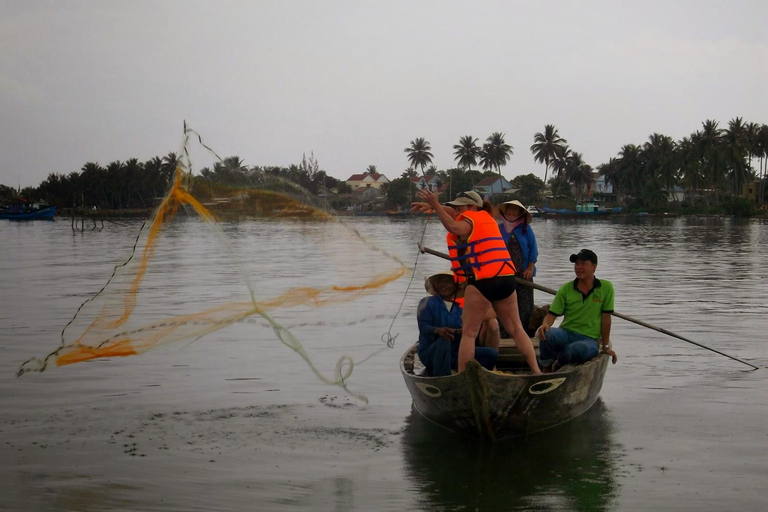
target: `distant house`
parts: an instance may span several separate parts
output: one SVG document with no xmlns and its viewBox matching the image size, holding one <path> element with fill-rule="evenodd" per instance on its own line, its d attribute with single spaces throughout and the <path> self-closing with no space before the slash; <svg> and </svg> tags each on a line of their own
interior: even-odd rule
<svg viewBox="0 0 768 512">
<path fill-rule="evenodd" d="M 427 176 L 419 176 L 410 178 L 411 181 L 416 187 L 419 190 L 426 188 L 433 192 L 441 187 L 440 178 L 436 175 L 429 175 Z"/>
<path fill-rule="evenodd" d="M 600 196 L 603 201 L 610 202 L 615 202 L 617 199 L 613 189 L 613 184 L 607 180 L 605 175 L 599 175 L 593 174 L 592 188 L 590 193 L 590 197 L 596 194 Z"/>
<path fill-rule="evenodd" d="M 613 184 L 607 181 L 605 175 L 601 175 L 595 179 L 594 184 L 593 193 L 597 193 L 602 194 L 609 195 L 613 194 Z"/>
<path fill-rule="evenodd" d="M 382 186 L 389 183 L 389 180 L 383 174 L 375 173 L 369 173 L 367 174 L 355 174 L 346 180 L 346 183 L 353 191 L 360 188 L 370 188 L 381 189 Z"/>
<path fill-rule="evenodd" d="M 357 204 L 370 204 L 375 202 L 382 198 L 384 194 L 380 189 L 372 186 L 370 187 L 360 187 L 352 191 L 353 202 Z"/>
<path fill-rule="evenodd" d="M 667 197 L 668 202 L 682 202 L 686 197 L 686 190 L 678 185 L 674 185 L 673 189 L 671 191 L 667 189 L 668 196 Z"/>
<path fill-rule="evenodd" d="M 742 184 L 742 198 L 746 199 L 754 203 L 758 203 L 760 201 L 761 197 L 764 197 L 766 185 L 765 186 L 766 180 L 756 181 L 749 182 Z M 762 186 L 763 192 L 763 196 L 760 195 Z"/>
<path fill-rule="evenodd" d="M 513 185 L 502 176 L 491 176 L 483 179 L 474 186 L 474 190 L 482 196 L 491 196 L 505 193 L 513 189 Z"/>
</svg>

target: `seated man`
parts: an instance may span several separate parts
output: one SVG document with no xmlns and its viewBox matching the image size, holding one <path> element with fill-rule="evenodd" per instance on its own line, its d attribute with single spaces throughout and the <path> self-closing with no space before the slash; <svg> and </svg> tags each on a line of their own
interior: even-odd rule
<svg viewBox="0 0 768 512">
<path fill-rule="evenodd" d="M 614 291 L 611 281 L 597 279 L 594 275 L 597 265 L 597 255 L 589 249 L 583 249 L 577 254 L 572 254 L 569 259 L 574 264 L 575 280 L 565 283 L 558 291 L 542 324 L 537 331 L 540 341 L 540 365 L 546 371 L 555 371 L 560 367 L 567 364 L 581 364 L 597 356 L 600 349 L 598 339 L 602 340 L 603 351 L 612 356 L 612 363 L 616 363 L 617 357 L 614 351 L 610 349 L 611 314 L 614 308 Z M 552 328 L 555 319 L 562 315 L 564 319 L 559 328 Z"/>
<path fill-rule="evenodd" d="M 419 329 L 419 339 L 418 356 L 426 368 L 428 375 L 437 376 L 451 375 L 451 370 L 458 370 L 458 354 L 461 337 L 461 322 L 462 308 L 457 302 L 458 286 L 451 271 L 435 274 L 426 280 L 425 287 L 430 296 L 422 299 L 419 303 L 417 317 Z M 493 370 L 498 358 L 498 350 L 490 347 L 475 347 L 475 359 L 488 370 Z M 491 326 L 483 330 L 493 336 L 494 330 Z M 494 334 L 498 338 L 498 326 Z M 495 344 L 490 339 L 489 344 Z M 491 321 L 496 322 L 495 318 Z"/>
</svg>

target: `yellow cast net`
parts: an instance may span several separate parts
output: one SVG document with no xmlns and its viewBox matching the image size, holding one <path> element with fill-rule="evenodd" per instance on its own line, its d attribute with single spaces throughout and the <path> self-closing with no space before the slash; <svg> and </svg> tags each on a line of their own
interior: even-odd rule
<svg viewBox="0 0 768 512">
<path fill-rule="evenodd" d="M 323 319 L 319 324 L 328 324 L 328 316 L 341 312 L 340 306 L 377 292 L 409 271 L 398 257 L 383 250 L 328 211 L 314 195 L 282 178 L 262 176 L 253 182 L 237 186 L 215 183 L 193 176 L 189 155 L 190 135 L 195 135 L 202 146 L 215 155 L 195 132 L 185 127 L 182 151 L 169 191 L 141 228 L 129 257 L 117 264 L 104 287 L 81 305 L 70 322 L 62 331 L 60 346 L 44 357 L 30 359 L 22 364 L 17 375 L 44 371 L 47 367 L 68 365 L 96 359 L 140 355 L 162 344 L 195 340 L 238 322 L 268 327 L 281 342 L 301 356 L 321 381 L 346 388 L 355 363 L 350 355 L 339 356 L 331 377 L 324 376 L 287 324 Z M 374 353 L 385 347 L 380 339 Z M 301 247 L 303 251 L 293 252 L 289 247 Z M 313 312 L 319 308 L 326 312 L 321 315 Z"/>
</svg>

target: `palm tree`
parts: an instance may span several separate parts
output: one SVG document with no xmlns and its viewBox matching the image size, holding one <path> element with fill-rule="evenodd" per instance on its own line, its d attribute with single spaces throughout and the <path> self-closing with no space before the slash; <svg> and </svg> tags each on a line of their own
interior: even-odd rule
<svg viewBox="0 0 768 512">
<path fill-rule="evenodd" d="M 568 160 L 573 152 L 569 147 L 565 146 L 564 147 L 561 155 L 556 155 L 554 159 L 550 164 L 553 170 L 553 176 L 557 178 L 561 178 L 565 177 L 567 171 L 568 165 Z"/>
<path fill-rule="evenodd" d="M 698 193 L 701 184 L 704 180 L 701 169 L 697 148 L 691 137 L 685 137 L 677 143 L 677 158 L 682 182 L 689 190 L 688 196 L 692 206 L 695 206 Z"/>
<path fill-rule="evenodd" d="M 646 183 L 660 183 L 667 191 L 672 192 L 677 182 L 677 178 L 678 162 L 676 156 L 676 143 L 671 137 L 664 135 L 653 133 L 640 151 L 645 164 L 644 173 L 644 179 Z"/>
<path fill-rule="evenodd" d="M 623 181 L 618 160 L 615 158 L 610 158 L 608 163 L 602 164 L 597 167 L 600 174 L 605 177 L 605 183 L 611 185 L 616 196 L 616 201 L 622 203 Z"/>
<path fill-rule="evenodd" d="M 479 163 L 480 167 L 486 171 L 491 170 L 494 166 L 494 161 L 493 157 L 492 150 L 489 143 L 485 143 L 480 149 L 479 156 Z"/>
<path fill-rule="evenodd" d="M 131 199 L 132 193 L 139 196 L 139 199 L 144 207 L 146 207 L 143 197 L 138 189 L 138 184 L 140 184 L 140 179 L 143 168 L 142 164 L 136 158 L 132 158 L 125 162 L 123 170 L 125 180 L 123 184 L 123 188 L 126 195 L 126 203 L 128 207 L 138 206 L 138 202 Z"/>
<path fill-rule="evenodd" d="M 501 175 L 500 168 L 506 165 L 513 153 L 513 147 L 504 141 L 505 134 L 500 132 L 495 132 L 488 137 L 482 151 L 481 158 L 481 164 L 488 169 L 496 168 L 500 177 Z"/>
<path fill-rule="evenodd" d="M 365 174 L 378 174 L 378 171 L 376 166 L 374 165 L 369 165 L 364 173 Z"/>
<path fill-rule="evenodd" d="M 167 186 L 167 183 L 163 176 L 163 160 L 157 156 L 144 163 L 145 189 L 150 197 L 157 198 Z"/>
<path fill-rule="evenodd" d="M 453 146 L 455 158 L 454 160 L 458 162 L 458 166 L 468 171 L 473 165 L 477 165 L 477 160 L 481 153 L 481 148 L 477 144 L 478 139 L 468 135 L 460 137 L 459 144 Z"/>
<path fill-rule="evenodd" d="M 549 124 L 545 126 L 544 133 L 536 133 L 534 136 L 534 143 L 530 148 L 536 162 L 541 162 L 545 163 L 545 172 L 544 181 L 546 184 L 547 176 L 547 172 L 550 166 L 550 162 L 558 158 L 563 158 L 567 147 L 567 140 L 560 137 L 558 131 L 554 126 Z"/>
<path fill-rule="evenodd" d="M 162 163 L 161 172 L 163 180 L 166 184 L 172 181 L 175 175 L 176 168 L 180 165 L 181 161 L 181 157 L 174 152 L 169 152 L 166 156 L 162 158 Z"/>
<path fill-rule="evenodd" d="M 722 147 L 723 138 L 722 131 L 718 126 L 718 122 L 714 120 L 706 120 L 702 125 L 702 130 L 694 133 L 691 138 L 696 145 L 706 181 L 705 186 L 713 189 L 717 192 L 720 188 L 725 175 L 723 162 Z"/>
<path fill-rule="evenodd" d="M 740 116 L 729 121 L 728 128 L 723 134 L 725 143 L 724 150 L 724 158 L 733 176 L 733 195 L 739 195 L 741 188 L 741 184 L 749 180 L 747 159 L 749 154 L 749 144 L 747 127 Z"/>
<path fill-rule="evenodd" d="M 431 147 L 429 142 L 422 137 L 410 141 L 410 147 L 404 149 L 404 152 L 408 154 L 408 159 L 412 168 L 421 167 L 423 175 L 424 173 L 424 167 L 432 162 L 433 155 L 431 152 Z"/>
<path fill-rule="evenodd" d="M 573 185 L 577 195 L 586 195 L 593 180 L 592 173 L 592 167 L 585 163 L 580 153 L 572 152 L 567 161 L 566 179 Z"/>
<path fill-rule="evenodd" d="M 760 161 L 760 185 L 758 197 L 758 201 L 762 205 L 764 197 L 764 193 L 765 185 L 764 181 L 766 173 L 768 169 L 768 125 L 761 125 L 757 138 L 757 148 Z"/>
<path fill-rule="evenodd" d="M 759 149 L 759 137 L 760 125 L 754 122 L 746 123 L 745 130 L 746 128 L 747 146 L 749 162 L 749 166 L 753 171 L 752 162 L 753 158 L 759 157 L 760 152 Z"/>
<path fill-rule="evenodd" d="M 401 174 L 401 178 L 407 179 L 408 183 L 409 194 L 410 202 L 413 203 L 413 192 L 415 186 L 412 179 L 413 178 L 418 176 L 417 172 L 411 167 L 409 167 Z M 422 172 L 423 175 L 423 169 Z"/>
<path fill-rule="evenodd" d="M 243 160 L 238 156 L 225 157 L 222 163 L 223 167 L 223 171 L 226 177 L 226 181 L 232 184 L 243 185 L 247 182 L 247 175 L 248 169 Z"/>
<path fill-rule="evenodd" d="M 643 174 L 644 166 L 644 161 L 641 155 L 641 148 L 633 144 L 627 144 L 622 147 L 615 161 L 616 169 L 616 179 L 620 184 L 623 193 L 636 199 L 642 196 L 645 179 Z"/>
</svg>

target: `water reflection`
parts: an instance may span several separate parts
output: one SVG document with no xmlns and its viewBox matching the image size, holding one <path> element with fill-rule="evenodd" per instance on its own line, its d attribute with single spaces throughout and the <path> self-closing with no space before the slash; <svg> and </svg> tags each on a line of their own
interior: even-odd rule
<svg viewBox="0 0 768 512">
<path fill-rule="evenodd" d="M 622 451 L 612 439 L 613 428 L 610 413 L 599 399 L 589 411 L 567 424 L 529 437 L 496 444 L 475 441 L 453 435 L 427 421 L 414 410 L 407 420 L 402 445 L 407 475 L 417 485 L 423 510 L 540 510 L 599 511 L 615 509 L 619 490 L 616 475 Z"/>
</svg>

